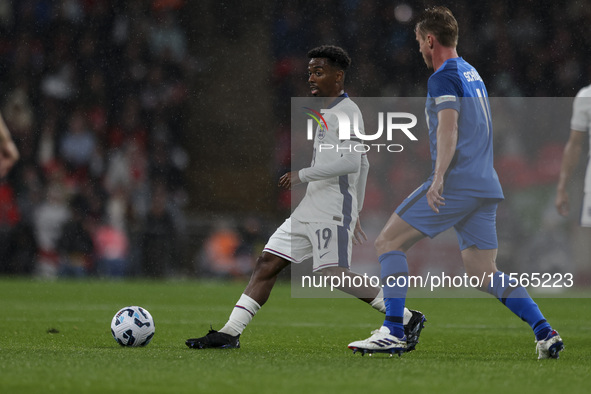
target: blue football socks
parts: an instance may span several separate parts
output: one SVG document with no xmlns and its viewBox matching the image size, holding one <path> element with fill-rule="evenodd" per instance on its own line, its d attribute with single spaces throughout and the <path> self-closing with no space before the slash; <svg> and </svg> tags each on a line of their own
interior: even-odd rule
<svg viewBox="0 0 591 394">
<path fill-rule="evenodd" d="M 408 266 L 405 253 L 398 251 L 390 251 L 379 256 L 379 261 L 381 265 L 381 274 L 384 296 L 384 300 L 386 307 L 386 317 L 383 325 L 389 328 L 391 334 L 399 338 L 404 337 L 403 317 L 405 301 L 408 288 Z"/>
<path fill-rule="evenodd" d="M 546 338 L 547 334 L 552 330 L 550 325 L 543 316 L 537 305 L 532 299 L 525 288 L 519 285 L 515 279 L 511 280 L 509 276 L 498 270 L 494 275 L 486 291 L 493 295 L 515 314 L 530 325 L 533 330 L 537 341 Z"/>
</svg>

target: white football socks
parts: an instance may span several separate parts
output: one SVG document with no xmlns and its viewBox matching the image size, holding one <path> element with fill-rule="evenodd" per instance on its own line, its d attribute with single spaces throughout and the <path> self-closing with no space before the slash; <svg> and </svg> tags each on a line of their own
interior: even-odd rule
<svg viewBox="0 0 591 394">
<path fill-rule="evenodd" d="M 407 325 L 409 322 L 412 316 L 412 314 L 409 310 L 409 309 L 405 307 L 404 310 L 403 321 L 403 325 Z"/>
<path fill-rule="evenodd" d="M 370 303 L 370 306 L 382 313 L 386 313 L 386 307 L 384 302 L 383 293 L 383 289 L 380 289 L 379 293 L 378 294 L 374 300 Z M 404 311 L 403 320 L 403 325 L 407 325 L 409 321 L 412 316 L 412 313 L 405 307 Z"/>
<path fill-rule="evenodd" d="M 370 304 L 372 307 L 382 313 L 386 313 L 386 307 L 384 302 L 383 293 L 383 289 L 380 289 L 379 292 L 376 297 Z"/>
<path fill-rule="evenodd" d="M 235 306 L 230 316 L 228 321 L 223 328 L 218 331 L 224 333 L 234 336 L 240 335 L 261 307 L 254 299 L 244 294 L 243 293 Z M 383 297 L 383 291 L 381 288 L 380 291 L 374 300 L 369 304 L 375 309 L 385 314 L 386 309 Z M 403 325 L 407 325 L 412 315 L 412 313 L 405 306 L 403 320 Z"/>
<path fill-rule="evenodd" d="M 218 331 L 224 333 L 234 336 L 240 335 L 260 308 L 260 305 L 252 298 L 244 294 L 243 293 L 235 306 L 230 316 L 228 321 L 223 328 Z"/>
</svg>

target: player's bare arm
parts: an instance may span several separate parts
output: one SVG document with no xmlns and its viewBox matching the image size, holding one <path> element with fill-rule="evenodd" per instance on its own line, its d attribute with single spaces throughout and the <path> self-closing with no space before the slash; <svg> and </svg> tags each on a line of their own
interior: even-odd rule
<svg viewBox="0 0 591 394">
<path fill-rule="evenodd" d="M 574 130 L 571 130 L 569 139 L 564 149 L 556 196 L 555 205 L 558 212 L 563 216 L 567 216 L 570 208 L 568 193 L 567 189 L 569 181 L 576 167 L 581 155 L 583 146 L 585 142 L 586 133 Z"/>
<path fill-rule="evenodd" d="M 444 176 L 453 158 L 456 149 L 458 134 L 458 112 L 453 109 L 445 109 L 438 112 L 437 147 L 437 154 L 432 185 L 427 192 L 426 196 L 430 207 L 434 212 L 439 213 L 439 206 L 446 205 L 442 196 L 444 185 Z"/>
<path fill-rule="evenodd" d="M 13 141 L 9 131 L 1 115 L 0 116 L 0 177 L 4 177 L 10 170 L 14 165 L 19 158 L 19 153 L 17 148 Z"/>
</svg>

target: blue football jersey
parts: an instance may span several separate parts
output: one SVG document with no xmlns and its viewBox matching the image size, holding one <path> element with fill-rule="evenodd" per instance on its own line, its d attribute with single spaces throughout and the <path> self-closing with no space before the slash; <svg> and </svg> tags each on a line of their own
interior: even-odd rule
<svg viewBox="0 0 591 394">
<path fill-rule="evenodd" d="M 490 108 L 486 88 L 478 72 L 466 61 L 460 57 L 448 59 L 428 80 L 428 97 L 426 103 L 426 114 L 429 131 L 430 149 L 433 168 L 437 157 L 437 143 L 436 136 L 438 124 L 437 113 L 444 109 L 451 108 L 459 112 L 458 125 L 458 138 L 455 155 L 445 175 L 444 193 L 459 194 L 488 198 L 504 198 L 501 186 L 496 172 L 493 166 L 493 131 Z"/>
</svg>

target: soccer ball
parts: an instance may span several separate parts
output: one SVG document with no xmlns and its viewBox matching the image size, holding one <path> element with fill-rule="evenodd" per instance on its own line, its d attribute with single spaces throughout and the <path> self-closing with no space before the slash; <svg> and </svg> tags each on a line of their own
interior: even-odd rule
<svg viewBox="0 0 591 394">
<path fill-rule="evenodd" d="M 138 306 L 129 306 L 123 308 L 116 313 L 111 322 L 111 332 L 115 340 L 122 346 L 135 347 L 146 346 L 154 336 L 155 330 L 153 318 L 147 310 Z"/>
</svg>

